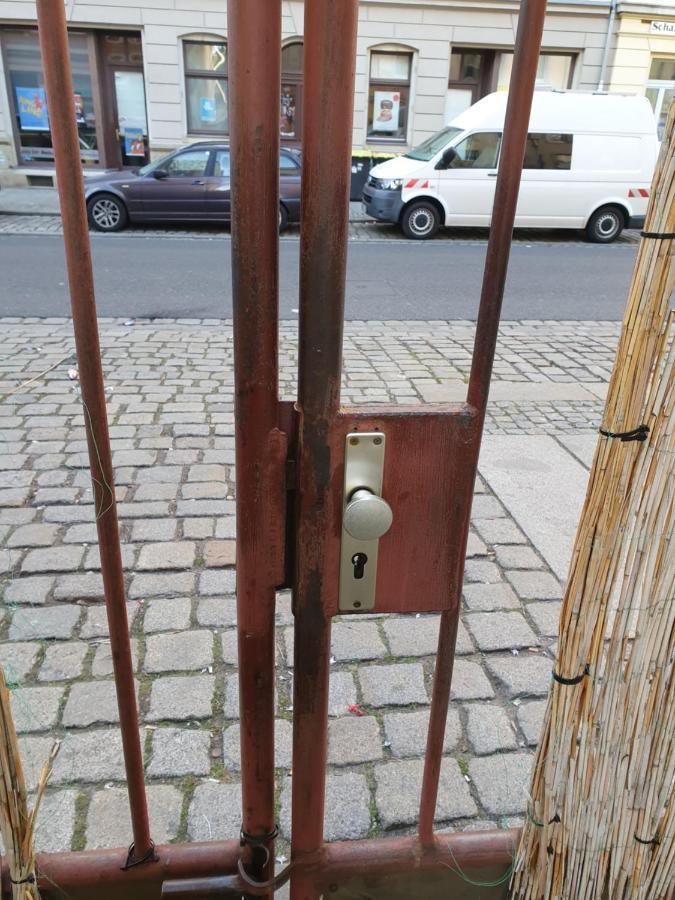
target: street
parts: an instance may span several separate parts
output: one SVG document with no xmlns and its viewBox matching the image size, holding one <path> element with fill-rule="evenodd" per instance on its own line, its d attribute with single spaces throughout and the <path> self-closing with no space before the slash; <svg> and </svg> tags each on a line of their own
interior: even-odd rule
<svg viewBox="0 0 675 900">
<path fill-rule="evenodd" d="M 92 237 L 99 315 L 141 318 L 192 318 L 231 317 L 230 236 L 197 232 L 191 237 L 134 234 Z M 485 239 L 439 239 L 428 242 L 350 240 L 345 317 L 355 320 L 451 320 L 475 318 L 486 249 Z M 620 320 L 636 251 L 635 242 L 601 246 L 584 243 L 569 232 L 570 240 L 555 239 L 550 233 L 517 239 L 513 246 L 502 319 L 509 320 Z M 69 309 L 62 238 L 58 235 L 4 234 L 0 236 L 0 271 L 2 275 L 1 315 L 8 316 L 69 316 Z M 281 318 L 294 319 L 298 308 L 298 239 L 290 236 L 280 242 Z"/>
</svg>

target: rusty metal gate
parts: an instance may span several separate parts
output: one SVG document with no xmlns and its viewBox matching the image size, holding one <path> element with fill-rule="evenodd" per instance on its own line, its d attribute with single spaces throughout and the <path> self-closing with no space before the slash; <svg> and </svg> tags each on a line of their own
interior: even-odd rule
<svg viewBox="0 0 675 900">
<path fill-rule="evenodd" d="M 131 848 L 38 856 L 39 885 L 44 898 L 121 898 L 273 896 L 275 888 L 290 879 L 292 900 L 358 897 L 506 896 L 505 880 L 517 835 L 513 832 L 434 834 L 433 826 L 452 673 L 470 509 L 495 347 L 545 10 L 545 0 L 522 0 L 467 399 L 464 403 L 415 407 L 389 406 L 339 407 L 358 0 L 305 0 L 305 81 L 300 259 L 299 389 L 296 404 L 278 401 L 278 197 L 281 0 L 229 0 L 227 5 L 233 208 L 232 251 L 234 314 L 237 522 L 237 588 L 243 809 L 241 834 L 230 841 L 154 847 L 148 816 L 126 611 L 90 253 L 63 1 L 37 0 L 38 19 L 60 195 L 70 289 L 133 832 Z M 323 830 L 331 619 L 335 614 L 441 612 L 440 627 L 417 835 L 324 845 Z M 283 873 L 274 877 L 274 665 L 275 591 L 284 586 L 292 587 L 295 629 L 291 863 Z"/>
</svg>

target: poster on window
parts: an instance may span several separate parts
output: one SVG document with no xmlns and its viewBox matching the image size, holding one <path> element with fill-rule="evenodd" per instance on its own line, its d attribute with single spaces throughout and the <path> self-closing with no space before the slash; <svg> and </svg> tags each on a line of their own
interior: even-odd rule
<svg viewBox="0 0 675 900">
<path fill-rule="evenodd" d="M 296 101 L 294 88 L 290 86 L 282 86 L 281 101 L 280 124 L 280 135 L 287 138 L 295 138 Z"/>
<path fill-rule="evenodd" d="M 44 88 L 28 88 L 16 87 L 16 93 L 17 107 L 21 129 L 28 131 L 49 131 L 49 122 Z"/>
<path fill-rule="evenodd" d="M 84 97 L 79 93 L 74 93 L 74 100 L 76 119 L 77 124 L 85 125 L 86 123 Z"/>
<path fill-rule="evenodd" d="M 201 97 L 199 104 L 200 122 L 207 124 L 211 124 L 216 122 L 216 103 L 215 99 Z"/>
<path fill-rule="evenodd" d="M 399 127 L 400 107 L 400 93 L 397 91 L 383 91 L 375 90 L 374 95 L 373 120 L 373 130 L 388 132 L 397 131 Z"/>
<path fill-rule="evenodd" d="M 136 156 L 145 157 L 145 148 L 144 135 L 142 129 L 138 128 L 134 128 L 126 127 L 124 134 L 124 152 L 126 156 Z"/>
</svg>

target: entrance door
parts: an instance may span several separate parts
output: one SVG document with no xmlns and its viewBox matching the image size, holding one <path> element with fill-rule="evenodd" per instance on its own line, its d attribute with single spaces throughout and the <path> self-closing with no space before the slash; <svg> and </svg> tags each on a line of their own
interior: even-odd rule
<svg viewBox="0 0 675 900">
<path fill-rule="evenodd" d="M 120 162 L 121 166 L 142 166 L 149 160 L 148 147 L 148 134 L 143 71 L 125 68 L 112 70 L 116 127 L 116 134 L 118 141 Z"/>
</svg>

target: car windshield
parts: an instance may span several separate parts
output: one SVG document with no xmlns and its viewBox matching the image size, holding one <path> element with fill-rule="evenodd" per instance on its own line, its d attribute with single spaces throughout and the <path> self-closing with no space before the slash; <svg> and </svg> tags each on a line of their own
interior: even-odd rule
<svg viewBox="0 0 675 900">
<path fill-rule="evenodd" d="M 448 126 L 438 132 L 404 155 L 405 156 L 416 160 L 429 161 L 454 138 L 463 131 L 459 128 Z"/>
</svg>

